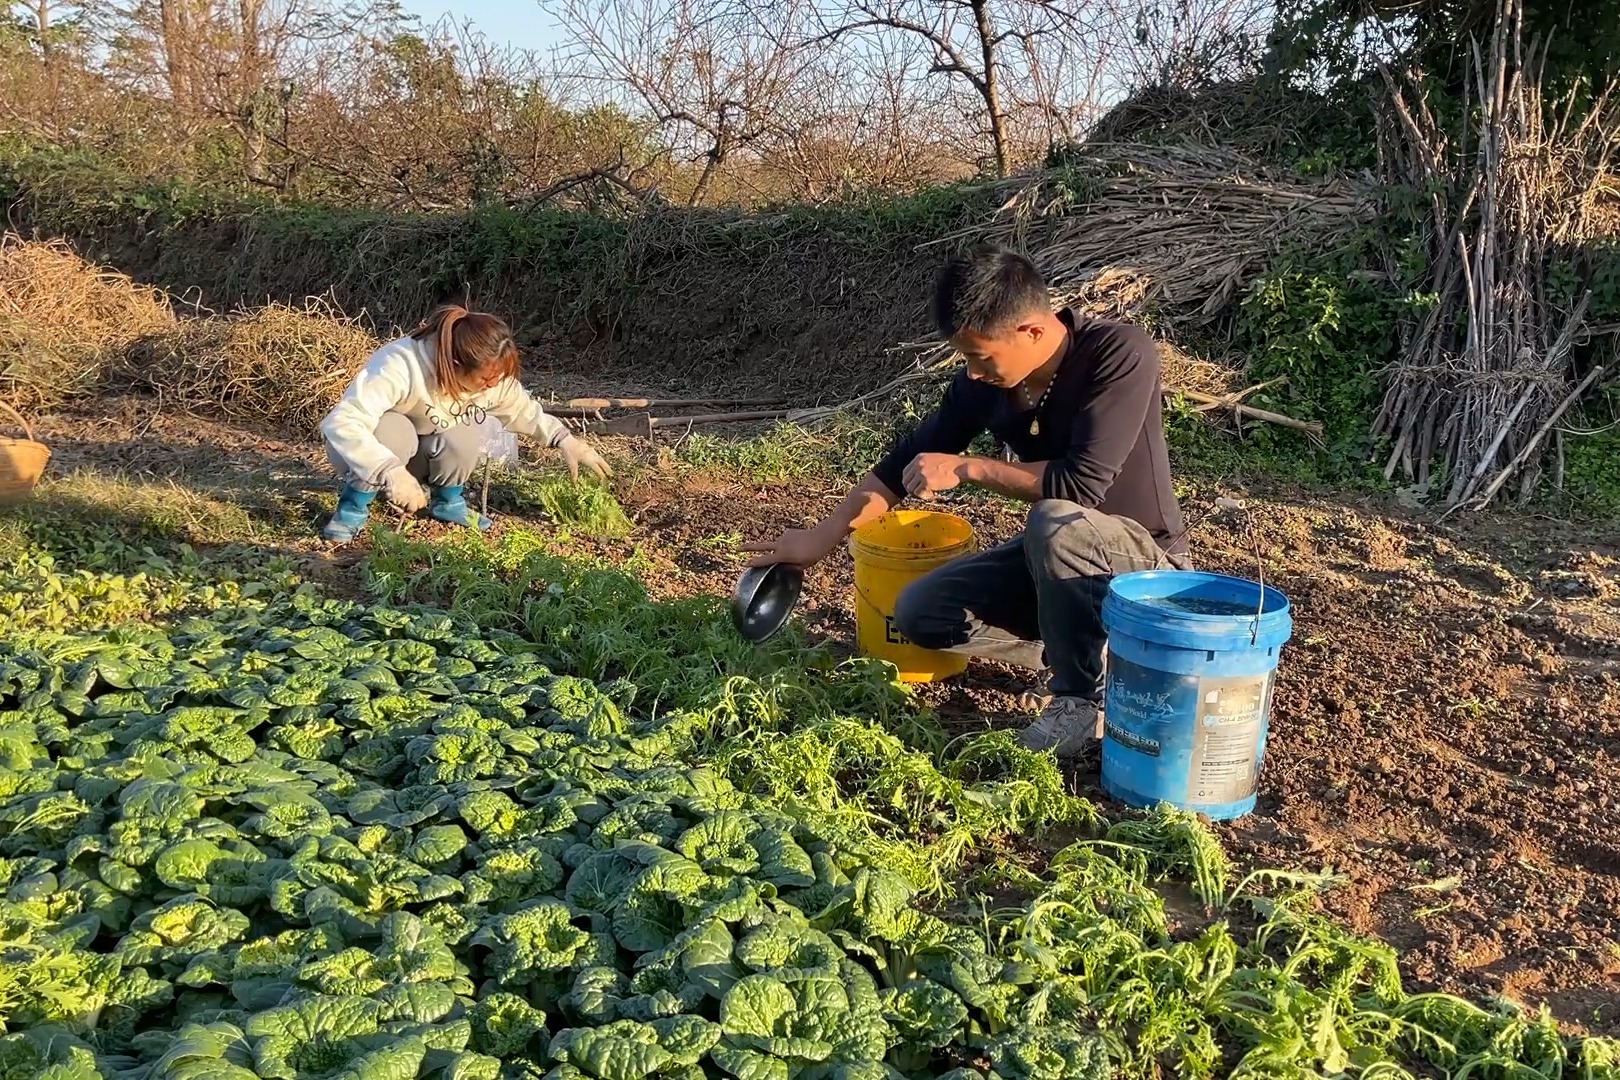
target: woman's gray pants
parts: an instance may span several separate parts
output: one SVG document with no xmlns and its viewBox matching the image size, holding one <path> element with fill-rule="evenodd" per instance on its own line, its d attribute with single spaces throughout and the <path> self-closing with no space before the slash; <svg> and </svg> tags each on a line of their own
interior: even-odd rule
<svg viewBox="0 0 1620 1080">
<path fill-rule="evenodd" d="M 1096 698 L 1100 692 L 1106 636 L 1100 610 L 1112 576 L 1133 571 L 1189 567 L 1186 557 L 1166 554 L 1140 523 L 1061 500 L 1043 500 L 1032 505 L 1024 534 L 998 547 L 953 561 L 910 584 L 898 598 L 894 616 L 896 629 L 914 644 L 1033 669 L 1050 668 L 1052 694 Z"/>
<path fill-rule="evenodd" d="M 418 435 L 409 417 L 402 413 L 391 411 L 383 414 L 375 430 L 376 437 L 399 461 L 404 463 L 412 476 L 431 487 L 462 487 L 474 473 L 481 457 L 482 451 L 477 428 L 469 424 L 459 424 L 439 432 Z M 329 460 L 345 484 L 361 491 L 376 491 L 381 485 L 381 476 L 361 478 L 351 476 L 348 467 L 327 443 L 326 447 Z"/>
</svg>

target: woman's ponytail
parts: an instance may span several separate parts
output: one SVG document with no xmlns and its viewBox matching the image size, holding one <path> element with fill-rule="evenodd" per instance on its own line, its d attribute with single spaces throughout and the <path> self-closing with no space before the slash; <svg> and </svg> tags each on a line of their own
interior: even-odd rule
<svg viewBox="0 0 1620 1080">
<path fill-rule="evenodd" d="M 457 323 L 469 313 L 465 308 L 458 305 L 445 308 L 439 322 L 436 335 L 435 364 L 435 374 L 438 386 L 456 393 L 462 382 L 454 340 L 454 329 Z"/>
</svg>

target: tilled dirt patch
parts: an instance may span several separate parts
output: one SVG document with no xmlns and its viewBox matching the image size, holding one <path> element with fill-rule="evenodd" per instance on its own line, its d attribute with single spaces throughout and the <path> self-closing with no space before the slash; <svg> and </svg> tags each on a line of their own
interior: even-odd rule
<svg viewBox="0 0 1620 1080">
<path fill-rule="evenodd" d="M 1438 532 L 1419 522 L 1272 493 L 1249 500 L 1255 525 L 1207 517 L 1194 542 L 1200 567 L 1254 577 L 1259 569 L 1291 597 L 1297 624 L 1281 668 L 1258 812 L 1219 831 L 1239 863 L 1333 872 L 1344 880 L 1324 897 L 1327 908 L 1359 931 L 1383 937 L 1399 948 L 1412 985 L 1547 1004 L 1564 1020 L 1597 1031 L 1620 1032 L 1620 591 L 1615 551 L 1554 523 L 1479 523 L 1468 531 Z M 739 533 L 752 540 L 814 519 L 841 493 L 715 482 L 644 486 L 627 497 L 656 564 L 668 564 L 653 586 L 673 592 L 729 590 L 741 559 L 706 541 Z M 1019 673 L 976 664 L 965 680 L 921 691 L 951 727 L 967 730 L 1027 722 L 1014 703 Z M 850 568 L 842 557 L 809 574 L 802 611 L 812 631 L 850 641 Z M 1012 509 L 974 501 L 960 506 L 987 541 L 1012 535 L 1019 523 Z M 1095 775 L 1079 775 L 1076 787 L 1101 800 Z"/>
</svg>

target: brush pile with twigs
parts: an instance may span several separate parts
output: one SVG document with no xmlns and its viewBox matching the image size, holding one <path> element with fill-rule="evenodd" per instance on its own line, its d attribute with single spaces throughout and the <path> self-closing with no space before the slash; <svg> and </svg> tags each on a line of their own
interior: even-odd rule
<svg viewBox="0 0 1620 1080">
<path fill-rule="evenodd" d="M 1384 73 L 1388 96 L 1380 117 L 1380 150 L 1386 182 L 1394 188 L 1428 193 L 1428 284 L 1433 306 L 1404 329 L 1401 356 L 1391 373 L 1373 434 L 1393 442 L 1384 475 L 1400 473 L 1421 488 L 1435 484 L 1434 465 L 1445 470 L 1443 500 L 1448 507 L 1488 505 L 1511 480 L 1528 497 L 1540 479 L 1548 434 L 1602 373 L 1601 366 L 1578 372 L 1574 349 L 1584 335 L 1589 294 L 1558 287 L 1558 266 L 1568 266 L 1573 248 L 1596 235 L 1595 209 L 1620 137 L 1620 115 L 1606 90 L 1594 100 L 1583 99 L 1578 88 L 1560 102 L 1543 98 L 1544 47 L 1523 41 L 1522 10 L 1516 0 L 1500 0 L 1496 29 L 1484 51 L 1474 42 L 1462 131 L 1451 136 L 1429 108 L 1419 75 Z"/>
<path fill-rule="evenodd" d="M 1244 291 L 1285 244 L 1309 250 L 1330 250 L 1377 217 L 1377 203 L 1370 189 L 1344 179 L 1305 180 L 1283 170 L 1272 170 L 1227 150 L 1193 145 L 1095 144 L 1070 154 L 1065 167 L 997 183 L 1000 209 L 987 221 L 940 238 L 925 246 L 951 247 L 974 241 L 991 241 L 1029 253 L 1047 276 L 1056 302 L 1102 318 L 1152 321 L 1161 333 L 1231 318 Z M 1165 387 L 1199 402 L 1200 411 L 1230 410 L 1239 421 L 1261 419 L 1320 435 L 1320 427 L 1243 406 L 1236 382 L 1239 372 L 1161 341 Z M 925 340 L 900 346 L 916 355 L 914 366 L 888 383 L 844 403 L 794 411 L 788 419 L 807 424 L 946 378 L 956 359 L 945 343 Z"/>
<path fill-rule="evenodd" d="M 321 300 L 311 299 L 301 308 L 276 303 L 223 316 L 184 319 L 171 334 L 151 337 L 136 345 L 116 367 L 116 373 L 132 385 L 157 395 L 160 403 L 188 411 L 275 424 L 292 431 L 313 432 L 378 345 L 376 339 L 357 322 Z"/>
<path fill-rule="evenodd" d="M 1153 82 L 1139 87 L 1105 113 L 1087 135 L 1089 143 L 1191 143 L 1225 147 L 1261 160 L 1284 160 L 1296 147 L 1312 144 L 1313 128 L 1330 109 L 1321 97 L 1305 89 L 1291 87 L 1265 76 L 1251 76 L 1195 88 Z"/>
<path fill-rule="evenodd" d="M 1265 168 L 1229 151 L 1205 147 L 1126 144 L 1087 147 L 1070 158 L 1071 170 L 1042 173 L 1013 185 L 999 214 L 979 231 L 986 238 L 1029 250 L 1063 300 L 1104 316 L 1127 317 L 1151 307 L 1172 320 L 1204 324 L 1229 314 L 1245 287 L 1286 243 L 1317 251 L 1333 248 L 1376 216 L 1377 204 L 1369 189 L 1342 179 L 1313 181 Z M 1072 191 L 1074 168 L 1093 180 L 1087 191 Z"/>
</svg>

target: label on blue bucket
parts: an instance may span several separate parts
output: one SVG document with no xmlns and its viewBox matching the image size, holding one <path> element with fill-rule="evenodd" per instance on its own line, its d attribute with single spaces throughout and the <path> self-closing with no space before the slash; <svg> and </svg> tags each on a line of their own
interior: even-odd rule
<svg viewBox="0 0 1620 1080">
<path fill-rule="evenodd" d="M 1260 677 L 1199 678 L 1198 732 L 1188 779 L 1189 796 L 1194 802 L 1224 804 L 1247 798 L 1256 793 L 1258 782 L 1262 727 L 1273 674 Z"/>
<path fill-rule="evenodd" d="M 1274 673 L 1237 676 L 1196 676 L 1151 669 L 1110 654 L 1104 715 L 1103 778 L 1105 789 L 1130 804 L 1149 807 L 1161 801 L 1226 817 L 1251 805 L 1257 788 Z"/>
</svg>

